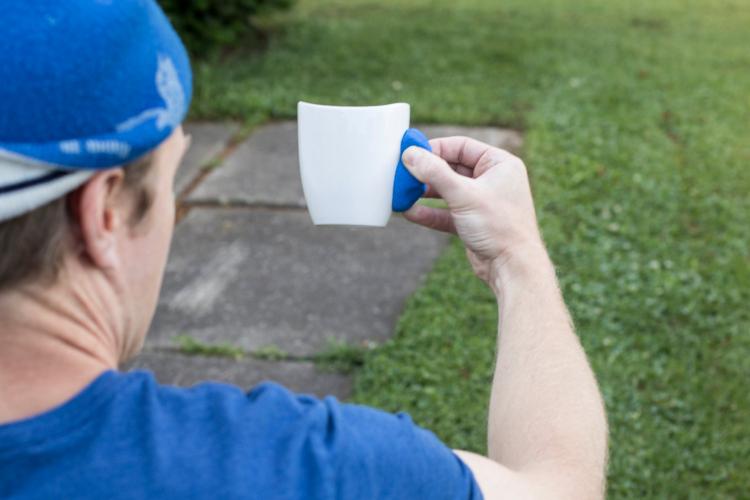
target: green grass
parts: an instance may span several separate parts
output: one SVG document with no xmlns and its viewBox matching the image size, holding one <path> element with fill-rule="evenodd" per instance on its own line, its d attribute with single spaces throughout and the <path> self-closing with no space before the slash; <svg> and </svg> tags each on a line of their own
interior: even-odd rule
<svg viewBox="0 0 750 500">
<path fill-rule="evenodd" d="M 343 373 L 349 374 L 354 372 L 364 364 L 368 351 L 375 349 L 376 343 L 366 343 L 362 345 L 353 345 L 346 342 L 334 339 L 330 339 L 325 349 L 313 356 L 313 360 L 318 368 L 324 371 Z"/>
<path fill-rule="evenodd" d="M 251 352 L 246 352 L 241 348 L 225 342 L 219 343 L 207 343 L 199 340 L 189 335 L 179 335 L 172 338 L 179 352 L 187 355 L 230 358 L 239 361 L 247 357 L 258 360 L 268 361 L 307 362 L 313 362 L 322 371 L 349 374 L 362 367 L 369 351 L 377 347 L 376 343 L 366 343 L 362 345 L 354 345 L 333 338 L 329 339 L 325 347 L 318 353 L 308 356 L 295 356 L 277 346 L 272 344 L 261 347 Z"/>
<path fill-rule="evenodd" d="M 611 427 L 609 498 L 742 498 L 750 488 L 750 170 L 750 4 L 744 0 L 612 0 L 405 0 L 401 1 L 321 0 L 302 2 L 292 14 L 268 22 L 275 32 L 266 54 L 236 52 L 196 65 L 196 116 L 233 117 L 250 122 L 294 116 L 297 99 L 344 104 L 411 102 L 414 121 L 513 125 L 526 133 L 524 157 L 530 169 L 542 228 L 580 334 L 604 393 Z M 405 410 L 453 446 L 484 451 L 486 409 L 494 347 L 496 314 L 491 294 L 472 276 L 456 243 L 442 257 L 424 285 L 407 304 L 393 340 L 366 355 L 356 381 L 356 400 L 392 410 Z"/>
<path fill-rule="evenodd" d="M 270 361 L 313 362 L 322 371 L 350 374 L 362 366 L 369 350 L 373 349 L 375 345 L 354 345 L 335 339 L 331 337 L 321 351 L 309 356 L 294 356 L 274 345 L 265 346 L 249 354 L 254 358 Z"/>
<path fill-rule="evenodd" d="M 275 345 L 267 345 L 260 348 L 253 352 L 253 358 L 269 361 L 283 361 L 292 359 L 292 357 L 289 353 Z"/>
<path fill-rule="evenodd" d="M 221 343 L 213 344 L 205 343 L 188 335 L 179 335 L 173 339 L 181 353 L 189 355 L 196 355 L 231 358 L 237 360 L 242 360 L 245 354 L 244 351 L 240 348 L 227 343 Z"/>
</svg>

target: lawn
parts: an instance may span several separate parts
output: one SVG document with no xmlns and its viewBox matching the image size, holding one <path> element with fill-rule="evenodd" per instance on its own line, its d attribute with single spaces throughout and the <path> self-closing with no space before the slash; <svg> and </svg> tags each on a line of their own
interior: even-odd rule
<svg viewBox="0 0 750 500">
<path fill-rule="evenodd" d="M 527 141 L 523 155 L 530 169 L 542 228 L 580 335 L 605 395 L 611 430 L 609 498 L 746 498 L 750 489 L 750 171 L 750 6 L 746 0 L 702 1 L 680 0 L 404 0 L 400 1 L 320 0 L 302 2 L 290 13 L 265 22 L 273 34 L 266 52 L 240 50 L 196 64 L 196 117 L 237 117 L 249 123 L 294 116 L 298 99 L 346 105 L 409 101 L 415 121 L 505 125 L 523 129 Z M 441 258 L 423 286 L 407 303 L 393 339 L 370 354 L 357 374 L 355 400 L 391 410 L 405 410 L 452 446 L 484 451 L 487 401 L 495 341 L 496 313 L 492 296 L 472 275 L 457 242 Z"/>
</svg>

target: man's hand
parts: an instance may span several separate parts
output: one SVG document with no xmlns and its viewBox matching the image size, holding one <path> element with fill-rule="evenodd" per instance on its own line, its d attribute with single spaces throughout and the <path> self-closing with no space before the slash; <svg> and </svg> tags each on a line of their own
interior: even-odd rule
<svg viewBox="0 0 750 500">
<path fill-rule="evenodd" d="M 600 500 L 604 494 L 607 436 L 606 418 L 597 385 L 560 294 L 552 264 L 545 251 L 538 228 L 526 170 L 521 160 L 506 152 L 468 138 L 452 137 L 431 141 L 435 154 L 411 147 L 403 155 L 404 164 L 417 178 L 430 185 L 426 196 L 443 198 L 449 208 L 442 209 L 416 205 L 404 214 L 408 220 L 432 228 L 458 234 L 465 244 L 470 261 L 477 275 L 489 283 L 498 298 L 498 348 L 488 416 L 488 457 L 462 452 L 456 452 L 470 469 L 487 499 L 553 499 Z"/>
<path fill-rule="evenodd" d="M 415 147 L 408 148 L 403 155 L 404 163 L 414 176 L 429 186 L 426 197 L 443 198 L 449 209 L 434 208 L 417 204 L 403 214 L 408 220 L 434 229 L 458 234 L 465 244 L 468 257 L 477 275 L 492 285 L 492 275 L 509 258 L 532 247 L 537 249 L 542 247 L 525 165 L 519 158 L 505 151 L 466 137 L 450 137 L 431 141 L 434 153 Z"/>
</svg>

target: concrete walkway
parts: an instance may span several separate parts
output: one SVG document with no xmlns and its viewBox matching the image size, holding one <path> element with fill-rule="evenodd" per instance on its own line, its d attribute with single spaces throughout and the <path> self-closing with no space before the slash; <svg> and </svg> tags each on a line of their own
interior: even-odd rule
<svg viewBox="0 0 750 500">
<path fill-rule="evenodd" d="M 413 293 L 446 244 L 449 237 L 416 226 L 395 215 L 385 229 L 313 226 L 305 207 L 298 171 L 296 123 L 282 122 L 264 125 L 237 144 L 238 125 L 194 122 L 186 127 L 194 143 L 177 175 L 175 191 L 180 194 L 180 213 L 158 309 L 143 353 L 133 367 L 153 370 L 161 382 L 187 386 L 208 379 L 232 382 L 248 389 L 265 378 L 277 381 L 295 391 L 346 398 L 351 394 L 351 374 L 336 372 L 320 360 L 356 352 L 389 339 L 406 298 Z M 517 132 L 499 129 L 428 126 L 420 127 L 428 136 L 467 135 L 507 149 L 520 149 L 522 139 Z"/>
</svg>

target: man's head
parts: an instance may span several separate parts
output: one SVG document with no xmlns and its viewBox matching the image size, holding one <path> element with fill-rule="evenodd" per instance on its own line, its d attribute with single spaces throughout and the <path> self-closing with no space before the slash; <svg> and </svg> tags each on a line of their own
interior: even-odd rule
<svg viewBox="0 0 750 500">
<path fill-rule="evenodd" d="M 187 111 L 192 91 L 190 65 L 183 45 L 155 1 L 104 2 L 97 0 L 1 2 L 0 28 L 6 39 L 0 60 L 0 187 L 0 296 L 40 296 L 63 290 L 59 295 L 106 312 L 106 329 L 121 337 L 114 340 L 119 358 L 130 356 L 139 346 L 154 312 L 174 224 L 173 177 L 188 144 L 180 125 Z"/>
<path fill-rule="evenodd" d="M 55 289 L 93 291 L 107 304 L 109 316 L 118 339 L 118 355 L 124 360 L 134 355 L 141 346 L 155 309 L 173 231 L 175 212 L 173 185 L 175 174 L 182 158 L 189 145 L 189 139 L 179 128 L 152 153 L 131 165 L 100 171 L 71 193 L 10 221 L 0 222 L 0 295 L 30 291 L 30 296 L 49 292 Z"/>
</svg>

